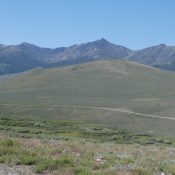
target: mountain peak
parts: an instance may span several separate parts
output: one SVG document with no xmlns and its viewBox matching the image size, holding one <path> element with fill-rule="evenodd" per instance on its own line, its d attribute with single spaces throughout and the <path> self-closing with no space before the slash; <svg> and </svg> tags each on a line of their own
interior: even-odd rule
<svg viewBox="0 0 175 175">
<path fill-rule="evenodd" d="M 105 39 L 105 38 L 101 38 L 100 41 L 106 42 L 110 42 Z"/>
<path fill-rule="evenodd" d="M 103 38 L 93 41 L 85 43 L 83 44 L 94 45 L 99 45 L 97 46 L 102 45 L 104 46 L 109 45 L 113 43 L 111 43 L 105 39 Z"/>
<path fill-rule="evenodd" d="M 26 42 L 23 42 L 17 46 L 30 47 L 39 47 L 39 46 Z"/>
<path fill-rule="evenodd" d="M 95 41 L 95 42 L 106 43 L 111 43 L 109 41 L 104 38 L 102 38 L 100 39 Z"/>
<path fill-rule="evenodd" d="M 159 44 L 160 47 L 166 47 L 167 45 L 163 43 Z"/>
<path fill-rule="evenodd" d="M 25 42 L 23 42 L 19 45 L 30 45 L 32 44 Z"/>
</svg>

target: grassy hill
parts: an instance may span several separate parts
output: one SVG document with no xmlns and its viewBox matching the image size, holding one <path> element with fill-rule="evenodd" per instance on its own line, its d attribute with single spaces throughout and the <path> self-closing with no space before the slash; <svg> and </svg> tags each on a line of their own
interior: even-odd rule
<svg viewBox="0 0 175 175">
<path fill-rule="evenodd" d="M 167 119 L 162 119 L 154 118 L 119 112 L 103 110 L 99 110 L 90 108 L 75 108 L 70 106 L 96 107 L 117 108 L 124 110 L 137 112 L 147 114 L 152 114 L 165 117 L 174 117 L 175 110 L 174 106 L 175 102 L 174 96 L 175 88 L 175 73 L 156 69 L 136 63 L 127 61 L 115 60 L 108 61 L 103 60 L 84 64 L 59 68 L 37 69 L 17 75 L 2 82 L 0 88 L 0 107 L 1 115 L 7 115 L 33 117 L 33 118 L 68 119 L 79 120 L 98 123 L 109 127 L 126 129 L 159 134 L 175 134 L 175 130 L 174 127 L 175 121 Z"/>
</svg>

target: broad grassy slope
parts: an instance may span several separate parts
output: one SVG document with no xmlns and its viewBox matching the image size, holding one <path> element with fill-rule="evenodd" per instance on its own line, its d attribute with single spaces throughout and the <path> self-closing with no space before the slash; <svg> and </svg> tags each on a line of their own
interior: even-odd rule
<svg viewBox="0 0 175 175">
<path fill-rule="evenodd" d="M 70 119 L 100 123 L 109 127 L 127 129 L 132 129 L 137 131 L 148 132 L 159 134 L 175 134 L 175 130 L 174 127 L 175 121 L 171 120 L 151 118 L 125 113 L 91 109 L 85 109 L 66 107 L 62 107 L 59 105 L 66 105 L 91 106 L 115 108 L 119 108 L 147 114 L 152 114 L 167 117 L 174 117 L 175 111 L 175 73 L 166 71 L 163 71 L 136 63 L 118 60 L 116 61 L 100 61 L 61 68 L 37 69 L 23 73 L 0 83 L 0 103 L 5 105 L 0 105 L 1 115 L 5 116 L 10 115 L 30 117 L 39 119 L 43 118 L 48 119 Z M 6 105 L 4 104 L 19 104 L 17 105 Z"/>
</svg>

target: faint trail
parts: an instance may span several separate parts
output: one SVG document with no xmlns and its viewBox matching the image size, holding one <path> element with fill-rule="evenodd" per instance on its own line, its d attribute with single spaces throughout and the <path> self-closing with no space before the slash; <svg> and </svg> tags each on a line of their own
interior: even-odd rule
<svg viewBox="0 0 175 175">
<path fill-rule="evenodd" d="M 133 114 L 137 115 L 142 116 L 153 118 L 163 119 L 174 120 L 175 122 L 175 118 L 171 117 L 166 117 L 154 115 L 149 114 L 139 113 L 135 112 L 122 109 L 112 108 L 99 107 L 95 107 L 79 106 L 66 106 L 62 105 L 64 106 L 57 106 L 60 107 L 74 108 L 89 109 L 104 110 L 108 111 L 119 112 L 124 113 Z"/>
<path fill-rule="evenodd" d="M 149 118 L 153 118 L 162 119 L 171 120 L 175 121 L 175 118 L 171 117 L 166 117 L 155 115 L 140 113 L 127 110 L 123 109 L 111 108 L 103 107 L 87 106 L 80 106 L 58 105 L 40 105 L 24 104 L 0 104 L 0 106 L 10 106 L 25 107 L 42 107 L 46 108 L 47 107 L 51 107 L 56 108 L 56 107 L 60 108 L 58 107 L 67 108 L 72 108 L 87 109 L 101 110 L 110 111 L 124 113 L 132 114 L 140 116 L 143 116 Z"/>
</svg>

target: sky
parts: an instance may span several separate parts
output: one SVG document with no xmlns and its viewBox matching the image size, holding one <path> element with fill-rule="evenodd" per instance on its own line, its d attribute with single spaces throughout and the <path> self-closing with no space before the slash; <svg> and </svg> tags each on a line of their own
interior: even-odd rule
<svg viewBox="0 0 175 175">
<path fill-rule="evenodd" d="M 65 46 L 97 40 L 101 38 L 104 38 L 116 44 L 126 46 L 129 48 L 137 50 L 146 47 L 162 43 L 169 45 L 175 45 L 175 0 L 0 0 L 0 43 L 5 45 L 14 44 L 18 44 L 24 42 L 32 43 L 40 46 L 53 48 Z"/>
</svg>

